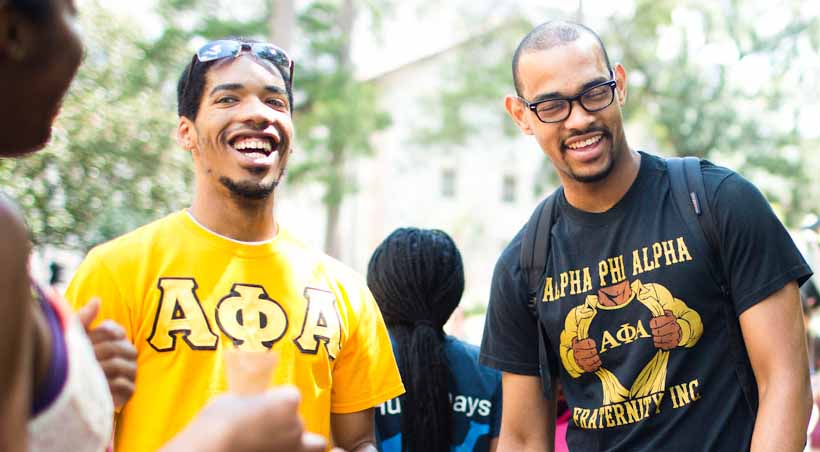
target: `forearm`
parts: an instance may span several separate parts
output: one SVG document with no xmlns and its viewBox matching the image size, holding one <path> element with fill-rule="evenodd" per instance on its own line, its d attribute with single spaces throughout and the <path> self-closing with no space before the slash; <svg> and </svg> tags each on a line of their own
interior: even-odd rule
<svg viewBox="0 0 820 452">
<path fill-rule="evenodd" d="M 529 452 L 554 452 L 554 437 L 530 437 L 519 436 L 512 433 L 506 435 L 502 427 L 498 441 L 497 452 L 510 452 L 514 451 Z M 554 436 L 554 427 L 549 430 L 553 430 L 552 435 Z"/>
<path fill-rule="evenodd" d="M 520 451 L 531 452 L 553 452 L 556 420 L 555 386 L 553 390 L 551 400 L 545 400 L 542 395 L 541 380 L 538 376 L 519 375 L 503 372 L 502 376 L 503 396 L 503 410 L 497 451 L 502 452 L 516 452 Z"/>
<path fill-rule="evenodd" d="M 375 428 L 374 411 L 371 407 L 370 409 L 352 413 L 340 414 L 331 414 L 331 425 L 333 441 L 337 447 L 349 452 L 364 452 L 377 451 L 374 427 Z"/>
<path fill-rule="evenodd" d="M 751 452 L 798 452 L 803 450 L 812 400 L 809 375 L 806 339 L 797 284 L 790 282 L 770 296 L 749 309 L 740 316 L 741 329 L 758 386 L 759 404 L 752 440 Z M 767 332 L 777 332 L 774 336 Z"/>
<path fill-rule="evenodd" d="M 808 421 L 811 410 L 812 399 L 809 379 L 807 372 L 804 376 L 797 376 L 781 381 L 774 380 L 777 384 L 760 388 L 760 401 L 752 439 L 751 452 L 767 452 L 771 451 L 786 452 L 801 452 L 805 445 Z"/>
</svg>

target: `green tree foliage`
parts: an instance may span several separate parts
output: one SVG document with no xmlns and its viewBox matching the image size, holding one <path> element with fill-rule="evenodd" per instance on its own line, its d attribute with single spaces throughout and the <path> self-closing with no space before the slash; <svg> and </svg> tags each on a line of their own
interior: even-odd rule
<svg viewBox="0 0 820 452">
<path fill-rule="evenodd" d="M 307 53 L 299 64 L 298 89 L 304 99 L 297 107 L 295 118 L 299 132 L 298 141 L 305 153 L 289 171 L 291 181 L 320 181 L 324 188 L 323 202 L 326 209 L 327 222 L 324 248 L 332 255 L 338 255 L 338 239 L 336 235 L 340 206 L 345 196 L 357 189 L 345 167 L 345 163 L 356 158 L 372 154 L 370 135 L 390 125 L 390 116 L 377 107 L 377 94 L 373 86 L 355 79 L 350 55 L 352 27 L 356 12 L 352 0 L 343 2 L 315 1 L 299 15 L 299 25 L 308 43 Z"/>
<path fill-rule="evenodd" d="M 296 64 L 294 79 L 295 99 L 294 120 L 297 132 L 296 141 L 298 155 L 289 163 L 288 176 L 289 184 L 319 182 L 323 187 L 327 222 L 325 248 L 331 254 L 337 254 L 338 240 L 336 233 L 340 206 L 345 196 L 357 189 L 346 169 L 345 162 L 373 153 L 368 137 L 389 125 L 389 115 L 377 109 L 376 94 L 373 87 L 354 78 L 354 68 L 350 58 L 352 29 L 358 14 L 369 13 L 378 25 L 382 10 L 388 6 L 388 0 L 314 0 L 300 4 L 295 9 L 299 40 L 294 46 L 304 50 Z M 237 10 L 233 2 L 215 0 L 166 0 L 160 3 L 160 11 L 164 21 L 164 34 L 148 51 L 162 61 L 173 49 L 192 41 L 203 41 L 231 35 L 251 36 L 262 39 L 273 34 L 270 25 L 275 0 L 248 6 L 250 19 L 232 16 L 225 11 Z M 294 55 L 297 49 L 288 49 Z"/>
<path fill-rule="evenodd" d="M 820 209 L 819 197 L 811 195 L 818 168 L 810 157 L 817 146 L 817 137 L 807 137 L 807 117 L 818 102 L 817 60 L 820 56 L 818 15 L 806 15 L 802 2 L 795 0 L 775 4 L 761 0 L 714 2 L 703 0 L 660 1 L 636 0 L 630 13 L 611 17 L 594 26 L 601 33 L 612 60 L 622 62 L 628 71 L 629 91 L 625 111 L 626 122 L 645 132 L 645 142 L 631 135 L 631 144 L 669 155 L 694 155 L 724 162 L 746 174 L 760 186 L 789 224 L 796 224 L 805 211 Z M 422 135 L 436 141 L 460 142 L 477 127 L 464 112 L 471 108 L 497 109 L 499 120 L 509 123 L 498 106 L 499 98 L 512 91 L 509 61 L 516 45 L 531 26 L 522 31 L 513 26 L 490 31 L 487 39 L 474 40 L 478 46 L 465 46 L 462 52 L 473 64 L 457 63 L 454 72 L 461 75 L 440 95 L 440 127 L 421 131 Z M 473 58 L 477 54 L 500 55 L 491 48 L 498 42 L 509 43 L 506 54 L 499 58 Z M 510 30 L 517 36 L 510 40 Z"/>
<path fill-rule="evenodd" d="M 155 11 L 159 35 L 148 40 L 125 18 L 110 13 L 96 2 L 85 4 L 81 18 L 86 32 L 86 59 L 66 100 L 53 141 L 45 151 L 26 159 L 0 161 L 2 188 L 21 204 L 37 243 L 86 248 L 109 239 L 188 204 L 193 190 L 189 156 L 174 143 L 173 135 L 176 123 L 176 82 L 193 49 L 208 40 L 234 35 L 248 36 L 264 40 L 272 34 L 270 29 L 274 0 L 263 2 L 236 0 L 159 0 Z M 355 189 L 345 171 L 345 161 L 371 153 L 369 135 L 389 125 L 389 115 L 376 109 L 376 95 L 371 86 L 354 79 L 350 53 L 352 24 L 359 10 L 378 18 L 387 1 L 318 0 L 299 4 L 297 25 L 300 29 L 298 47 L 308 49 L 296 68 L 296 112 L 298 156 L 289 169 L 292 183 L 319 181 L 325 188 L 324 202 L 328 212 L 328 248 L 333 250 L 339 206 L 346 195 Z"/>
<path fill-rule="evenodd" d="M 798 81 L 806 62 L 818 60 L 818 17 L 806 17 L 801 10 L 801 2 L 793 1 L 776 6 L 764 1 L 711 2 L 698 0 L 667 2 L 638 0 L 633 17 L 614 18 L 603 37 L 630 72 L 631 89 L 626 118 L 639 123 L 650 131 L 660 151 L 670 154 L 691 155 L 727 162 L 754 180 L 777 206 L 786 223 L 796 224 L 805 211 L 818 206 L 802 195 L 813 176 L 806 170 L 808 142 L 801 133 L 799 117 L 806 101 L 817 103 L 816 91 Z"/>
</svg>

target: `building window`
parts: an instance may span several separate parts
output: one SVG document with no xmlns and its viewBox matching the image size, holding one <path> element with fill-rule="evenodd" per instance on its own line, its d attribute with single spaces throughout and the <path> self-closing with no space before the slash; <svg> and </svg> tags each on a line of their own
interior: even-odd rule
<svg viewBox="0 0 820 452">
<path fill-rule="evenodd" d="M 509 204 L 516 203 L 516 191 L 517 187 L 516 178 L 511 175 L 504 175 L 502 183 L 502 202 Z"/>
<path fill-rule="evenodd" d="M 441 188 L 441 195 L 445 198 L 454 198 L 456 193 L 456 175 L 454 169 L 446 169 L 442 171 Z"/>
</svg>

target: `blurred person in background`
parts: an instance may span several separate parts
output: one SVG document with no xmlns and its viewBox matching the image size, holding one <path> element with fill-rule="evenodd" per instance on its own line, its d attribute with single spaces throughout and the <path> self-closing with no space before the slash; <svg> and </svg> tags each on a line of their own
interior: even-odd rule
<svg viewBox="0 0 820 452">
<path fill-rule="evenodd" d="M 31 247 L 24 220 L 11 202 L 0 196 L 0 363 L 0 450 L 5 452 L 38 451 L 95 452 L 105 450 L 111 439 L 114 407 L 125 403 L 133 392 L 134 366 L 133 346 L 125 340 L 120 326 L 107 321 L 89 331 L 91 342 L 84 331 L 96 316 L 99 301 L 88 303 L 76 316 L 58 299 L 33 283 L 28 270 Z M 0 158 L 16 157 L 42 149 L 49 140 L 53 120 L 81 60 L 82 44 L 75 27 L 76 11 L 73 0 L 0 0 L 0 86 L 6 88 L 6 101 L 0 104 Z M 293 388 L 281 388 L 253 397 L 220 396 L 215 398 L 200 415 L 169 447 L 168 451 L 237 452 L 305 451 L 316 452 L 324 450 L 325 440 L 304 434 L 297 412 L 298 394 Z"/>
<path fill-rule="evenodd" d="M 809 439 L 807 443 L 806 451 L 820 451 L 820 399 L 820 376 L 817 372 L 818 358 L 818 338 L 811 327 L 812 319 L 816 313 L 816 309 L 820 300 L 820 292 L 817 286 L 817 277 L 814 275 L 800 287 L 801 300 L 803 309 L 804 323 L 807 333 L 809 363 L 812 383 L 813 402 L 813 408 L 809 424 Z M 818 229 L 820 229 L 820 220 L 817 216 L 811 215 L 801 228 L 792 232 L 792 238 L 803 256 L 814 270 L 820 262 L 820 243 L 818 243 Z"/>
<path fill-rule="evenodd" d="M 548 252 L 532 287 L 521 259 L 526 232 L 525 226 L 502 252 L 494 272 L 480 361 L 502 371 L 504 403 L 499 449 L 521 451 L 553 451 L 556 382 L 560 382 L 572 416 L 566 438 L 572 452 L 605 450 L 798 451 L 804 448 L 811 401 L 805 337 L 798 288 L 812 273 L 759 189 L 733 171 L 702 161 L 689 174 L 703 177 L 702 195 L 697 203 L 669 183 L 674 163 L 628 146 L 621 109 L 627 100 L 627 71 L 621 64 L 611 64 L 599 35 L 583 25 L 561 21 L 539 24 L 520 43 L 511 62 L 516 94 L 505 97 L 506 110 L 522 133 L 533 137 L 558 174 L 562 185 L 551 197 L 551 209 L 536 212 L 532 219 L 548 218 L 537 235 L 549 238 Z M 702 212 L 715 228 L 715 241 L 708 243 L 695 216 Z"/>
<path fill-rule="evenodd" d="M 461 300 L 464 287 L 464 273 L 461 255 L 453 240 L 441 230 L 401 228 L 390 234 L 375 250 L 368 265 L 367 282 L 385 318 L 402 377 L 407 389 L 406 394 L 381 404 L 376 411 L 376 427 L 380 449 L 385 452 L 400 451 L 417 451 L 438 452 L 454 450 L 473 451 L 493 451 L 496 447 L 501 417 L 501 385 L 499 372 L 478 364 L 478 348 L 445 334 L 443 327 Z"/>
<path fill-rule="evenodd" d="M 77 309 L 91 297 L 101 298 L 101 314 L 125 325 L 126 337 L 136 346 L 139 365 L 135 393 L 116 418 L 115 450 L 126 452 L 152 452 L 182 429 L 213 395 L 228 391 L 223 351 L 233 349 L 250 352 L 275 351 L 281 359 L 268 384 L 292 384 L 301 394 L 300 412 L 306 429 L 349 451 L 375 450 L 373 407 L 404 392 L 383 319 L 363 279 L 338 261 L 304 244 L 294 233 L 280 225 L 274 207 L 277 188 L 284 175 L 294 138 L 292 118 L 292 80 L 294 64 L 285 51 L 272 44 L 241 38 L 227 38 L 206 43 L 194 55 L 179 77 L 177 140 L 191 154 L 195 180 L 192 205 L 91 250 L 75 274 L 65 294 Z"/>
</svg>

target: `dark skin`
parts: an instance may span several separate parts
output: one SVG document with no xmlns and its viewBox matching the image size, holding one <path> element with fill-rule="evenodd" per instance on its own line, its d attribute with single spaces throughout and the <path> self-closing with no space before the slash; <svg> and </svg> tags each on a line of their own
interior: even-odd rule
<svg viewBox="0 0 820 452">
<path fill-rule="evenodd" d="M 50 137 L 52 120 L 80 62 L 82 46 L 74 24 L 76 12 L 73 0 L 51 0 L 50 13 L 43 23 L 36 22 L 0 0 L 0 86 L 20 88 L 6 90 L 4 102 L 0 106 L 0 157 L 12 157 L 36 151 L 44 147 Z M 32 395 L 45 376 L 50 362 L 53 338 L 40 308 L 33 300 L 28 265 L 31 247 L 24 221 L 14 205 L 0 195 L 0 340 L 0 450 L 7 452 L 27 452 L 28 429 Z M 299 398 L 286 388 L 277 388 L 264 395 L 248 397 L 217 396 L 184 431 L 168 445 L 168 451 L 247 452 L 276 451 L 317 452 L 325 450 L 325 439 L 302 433 L 302 427 L 295 409 Z M 104 320 L 93 330 L 88 330 L 97 313 L 99 301 L 93 300 L 77 313 L 90 337 L 98 360 L 107 377 L 112 396 L 117 406 L 124 404 L 134 390 L 135 352 L 119 325 Z M 25 114 L 20 114 L 20 105 L 26 105 Z"/>
<path fill-rule="evenodd" d="M 0 108 L 0 156 L 7 157 L 26 153 L 42 148 L 50 135 L 52 118 L 79 64 L 82 52 L 74 24 L 75 10 L 72 0 L 52 0 L 49 5 L 51 13 L 46 23 L 39 23 L 0 1 L 0 86 L 26 88 L 6 90 L 6 100 Z M 33 300 L 28 269 L 30 242 L 22 217 L 9 201 L 0 198 L 0 281 L 0 386 L 0 451 L 27 451 L 27 423 L 33 393 L 45 377 L 51 357 L 52 337 L 40 308 Z M 27 115 L 20 115 L 20 105 L 27 105 Z"/>
<path fill-rule="evenodd" d="M 751 446 L 752 452 L 775 451 L 802 451 L 811 403 L 811 390 L 808 372 L 805 331 L 802 324 L 798 285 L 792 281 L 741 314 L 738 319 L 757 382 L 760 400 Z M 567 201 L 576 208 L 589 212 L 606 212 L 622 198 L 637 176 L 641 155 L 628 146 L 624 133 L 620 108 L 626 100 L 626 72 L 622 65 L 614 65 L 613 70 L 617 84 L 615 101 L 609 108 L 591 114 L 576 105 L 563 123 L 543 124 L 514 96 L 507 96 L 505 103 L 508 112 L 522 133 L 533 136 L 546 156 L 550 159 L 562 183 Z M 584 36 L 556 47 L 526 53 L 519 62 L 518 73 L 522 83 L 522 97 L 531 100 L 550 93 L 573 96 L 580 92 L 585 83 L 608 78 L 608 70 L 597 42 L 591 36 Z M 544 435 L 544 425 L 553 427 L 555 423 L 554 404 L 540 398 L 540 377 L 503 373 L 504 406 L 498 449 L 514 451 L 552 451 L 554 447 L 551 434 Z M 651 325 L 656 346 L 666 349 L 675 338 L 675 327 L 668 314 L 654 319 Z M 579 341 L 588 370 L 597 369 L 598 363 L 591 357 L 594 347 L 588 342 Z M 778 332 L 774 336 L 763 332 Z"/>
<path fill-rule="evenodd" d="M 34 333 L 34 320 L 31 307 L 33 303 L 28 283 L 28 271 L 26 265 L 29 252 L 27 233 L 20 216 L 8 202 L 0 198 L 0 223 L 3 232 L 0 236 L 0 245 L 4 251 L 0 256 L 0 320 L 1 324 L 0 335 L 0 420 L 0 450 L 18 452 L 27 450 L 26 443 L 26 414 L 31 406 L 33 357 L 35 348 Z"/>
<path fill-rule="evenodd" d="M 278 71 L 251 55 L 243 54 L 236 58 L 220 62 L 209 69 L 199 111 L 195 120 L 180 118 L 177 131 L 178 142 L 192 154 L 196 179 L 196 190 L 190 213 L 202 224 L 221 235 L 242 241 L 262 241 L 272 239 L 278 232 L 274 206 L 275 189 L 266 196 L 257 198 L 241 196 L 231 187 L 244 187 L 247 191 L 258 192 L 275 187 L 283 175 L 290 153 L 293 136 L 293 126 L 285 83 Z M 373 414 L 373 409 L 358 412 L 330 415 L 334 443 L 346 451 L 376 451 Z M 250 138 L 263 140 L 271 144 L 271 153 L 264 155 L 239 152 L 235 146 L 238 141 Z"/>
</svg>

